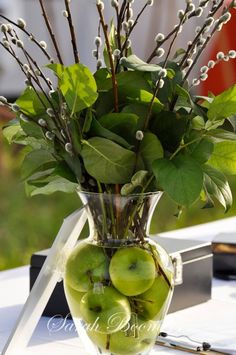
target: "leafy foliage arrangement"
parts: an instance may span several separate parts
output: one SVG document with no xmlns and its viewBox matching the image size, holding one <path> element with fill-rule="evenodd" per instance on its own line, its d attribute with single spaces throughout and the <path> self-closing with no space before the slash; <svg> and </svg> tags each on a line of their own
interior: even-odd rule
<svg viewBox="0 0 236 355">
<path fill-rule="evenodd" d="M 178 11 L 178 23 L 168 35 L 157 33 L 154 48 L 147 60 L 143 61 L 133 54 L 131 38 L 140 16 L 144 16 L 146 8 L 153 5 L 153 1 L 144 0 L 139 12 L 135 15 L 132 8 L 134 0 L 108 0 L 105 5 L 114 7 L 114 19 L 105 19 L 103 1 L 96 0 L 99 24 L 93 54 L 98 67 L 94 74 L 80 62 L 69 0 L 65 0 L 63 15 L 68 21 L 75 63 L 69 66 L 65 66 L 44 5 L 43 0 L 39 0 L 46 24 L 57 54 L 57 61 L 53 60 L 44 41 L 40 41 L 28 31 L 24 19 L 19 19 L 15 22 L 1 15 L 3 39 L 0 43 L 16 60 L 26 77 L 26 89 L 13 105 L 8 103 L 5 97 L 0 96 L 0 102 L 16 112 L 16 117 L 3 131 L 10 144 L 15 143 L 25 146 L 25 158 L 22 165 L 22 177 L 25 181 L 26 190 L 29 195 L 48 194 L 58 191 L 71 192 L 77 187 L 88 191 L 118 193 L 124 195 L 140 192 L 163 190 L 180 206 L 189 206 L 201 197 L 207 207 L 213 206 L 216 199 L 228 210 L 232 203 L 232 195 L 225 174 L 236 174 L 236 119 L 236 85 L 217 96 L 201 97 L 192 94 L 192 88 L 207 78 L 207 74 L 219 61 L 236 58 L 236 52 L 232 49 L 226 54 L 219 52 L 216 59 L 210 61 L 199 70 L 199 77 L 189 80 L 192 71 L 197 65 L 200 56 L 216 32 L 230 20 L 230 10 L 236 7 L 235 0 L 225 5 L 223 0 L 200 0 L 197 6 L 190 0 L 183 1 L 186 9 Z M 202 26 L 196 29 L 194 37 L 184 49 L 179 49 L 173 56 L 172 51 L 177 37 L 184 31 L 184 25 L 194 17 L 200 17 Z M 53 72 L 51 81 L 45 76 L 44 71 L 26 48 L 20 34 L 29 38 L 43 53 L 48 62 L 45 67 Z"/>
</svg>

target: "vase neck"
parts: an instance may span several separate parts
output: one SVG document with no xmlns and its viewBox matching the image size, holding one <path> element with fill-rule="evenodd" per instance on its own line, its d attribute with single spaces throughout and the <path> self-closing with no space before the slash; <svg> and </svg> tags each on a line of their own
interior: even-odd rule
<svg viewBox="0 0 236 355">
<path fill-rule="evenodd" d="M 149 232 L 152 216 L 156 206 L 162 194 L 162 192 L 126 196 L 104 193 L 97 193 L 79 192 L 79 195 L 87 211 L 90 233 L 90 237 L 94 243 L 105 245 L 115 244 L 119 245 L 124 243 L 129 244 L 144 241 L 149 234 Z"/>
</svg>

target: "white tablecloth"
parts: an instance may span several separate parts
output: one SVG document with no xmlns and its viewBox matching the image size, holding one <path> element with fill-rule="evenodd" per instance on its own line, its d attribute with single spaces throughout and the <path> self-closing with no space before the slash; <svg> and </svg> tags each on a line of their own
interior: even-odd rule
<svg viewBox="0 0 236 355">
<path fill-rule="evenodd" d="M 212 300 L 197 306 L 173 313 L 167 316 L 162 328 L 162 330 L 173 334 L 186 334 L 197 340 L 210 342 L 213 346 L 217 343 L 227 346 L 234 349 L 236 354 L 236 281 L 224 281 L 213 279 L 213 285 Z M 0 351 L 1 351 L 16 321 L 23 304 L 27 298 L 29 290 L 29 267 L 22 267 L 16 269 L 5 271 L 0 273 Z M 18 355 L 71 355 L 86 354 L 76 336 L 75 329 L 69 321 L 61 325 L 57 331 L 52 330 L 52 321 L 50 322 L 49 318 L 42 317 L 27 349 Z M 215 222 L 216 224 L 201 226 L 192 228 L 196 239 L 198 227 L 201 235 L 211 230 L 212 234 L 217 234 L 214 232 L 231 232 L 236 229 L 236 218 L 232 218 L 225 221 Z M 187 354 L 176 350 L 160 348 L 152 352 L 161 355 L 172 353 L 181 354 Z M 169 236 L 173 237 L 176 232 L 172 232 Z M 185 233 L 181 233 L 186 237 Z"/>
</svg>

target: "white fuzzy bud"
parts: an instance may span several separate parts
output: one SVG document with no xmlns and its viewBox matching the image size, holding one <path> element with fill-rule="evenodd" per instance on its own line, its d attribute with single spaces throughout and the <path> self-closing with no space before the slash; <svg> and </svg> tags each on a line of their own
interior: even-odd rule
<svg viewBox="0 0 236 355">
<path fill-rule="evenodd" d="M 163 88 L 164 84 L 164 80 L 162 79 L 160 79 L 158 85 L 158 86 L 160 89 Z"/>
<path fill-rule="evenodd" d="M 236 8 L 236 0 L 234 0 L 232 4 L 232 7 L 235 8 Z"/>
<path fill-rule="evenodd" d="M 113 54 L 115 58 L 119 58 L 120 57 L 121 51 L 119 49 L 115 49 L 113 53 Z"/>
<path fill-rule="evenodd" d="M 225 56 L 223 52 L 218 52 L 216 56 L 217 60 L 222 60 L 224 57 Z"/>
<path fill-rule="evenodd" d="M 98 53 L 97 49 L 93 49 L 95 50 L 92 50 L 92 56 L 96 58 L 98 57 Z"/>
<path fill-rule="evenodd" d="M 100 36 L 96 36 L 94 42 L 97 47 L 100 47 L 102 44 L 102 40 Z"/>
<path fill-rule="evenodd" d="M 16 43 L 17 47 L 22 48 L 24 48 L 24 44 L 23 41 L 19 40 L 17 40 Z"/>
<path fill-rule="evenodd" d="M 40 41 L 39 43 L 40 45 L 43 49 L 47 49 L 47 43 L 44 41 Z"/>
<path fill-rule="evenodd" d="M 47 122 L 43 119 L 41 117 L 38 121 L 38 124 L 42 127 L 46 127 L 47 126 Z"/>
<path fill-rule="evenodd" d="M 177 16 L 181 21 L 184 17 L 184 11 L 181 9 L 180 9 L 177 14 Z"/>
<path fill-rule="evenodd" d="M 97 70 L 99 70 L 102 66 L 103 64 L 101 59 L 98 59 L 97 62 Z"/>
<path fill-rule="evenodd" d="M 45 133 L 45 135 L 47 139 L 52 141 L 53 139 L 54 141 L 55 135 L 53 132 L 48 131 Z"/>
<path fill-rule="evenodd" d="M 23 29 L 27 28 L 26 27 L 26 23 L 24 19 L 20 18 L 18 18 L 17 21 L 18 26 Z"/>
<path fill-rule="evenodd" d="M 155 42 L 158 42 L 156 43 L 163 41 L 165 37 L 164 34 L 160 33 L 158 33 L 155 38 Z"/>
<path fill-rule="evenodd" d="M 161 78 L 165 78 L 167 75 L 167 70 L 162 68 L 158 73 L 158 77 Z"/>
<path fill-rule="evenodd" d="M 225 24 L 231 19 L 231 13 L 230 12 L 226 12 L 225 14 L 220 17 L 219 21 Z"/>
<path fill-rule="evenodd" d="M 26 86 L 30 86 L 31 85 L 30 80 L 27 79 L 24 81 Z"/>
<path fill-rule="evenodd" d="M 6 97 L 2 96 L 0 96 L 0 102 L 4 104 L 7 104 L 8 101 L 7 101 Z"/>
<path fill-rule="evenodd" d="M 52 108 L 48 108 L 46 111 L 48 115 L 48 116 L 53 117 L 55 117 L 55 114 L 53 109 Z"/>
<path fill-rule="evenodd" d="M 210 69 L 214 68 L 215 64 L 216 64 L 215 61 L 211 60 L 208 62 L 208 68 Z"/>
<path fill-rule="evenodd" d="M 111 0 L 111 6 L 115 8 L 118 8 L 119 6 L 119 4 L 117 0 Z"/>
<path fill-rule="evenodd" d="M 188 11 L 191 12 L 193 12 L 195 9 L 195 5 L 193 3 L 189 3 L 188 7 Z"/>
<path fill-rule="evenodd" d="M 71 153 L 72 153 L 73 150 L 72 145 L 71 143 L 67 143 L 66 142 L 65 147 L 66 152 Z"/>
<path fill-rule="evenodd" d="M 204 73 L 203 72 L 200 76 L 201 81 L 203 81 L 207 80 L 208 76 L 208 74 Z"/>
<path fill-rule="evenodd" d="M 216 29 L 217 31 L 221 31 L 223 26 L 223 23 L 222 23 L 218 25 Z"/>
<path fill-rule="evenodd" d="M 134 3 L 134 0 L 128 0 L 126 1 L 130 4 Z"/>
<path fill-rule="evenodd" d="M 209 1 L 203 0 L 202 0 L 199 2 L 199 6 L 204 7 L 202 8 L 206 8 L 208 4 Z"/>
<path fill-rule="evenodd" d="M 210 30 L 210 26 L 207 26 L 203 29 L 202 34 L 205 34 L 209 32 Z"/>
<path fill-rule="evenodd" d="M 10 24 L 6 24 L 7 26 L 7 32 L 9 32 L 9 33 L 13 30 L 13 26 Z"/>
<path fill-rule="evenodd" d="M 104 9 L 104 4 L 101 0 L 97 0 L 96 3 L 96 4 L 101 10 L 102 12 Z"/>
<path fill-rule="evenodd" d="M 186 60 L 186 62 L 189 68 L 193 63 L 193 59 L 189 58 Z"/>
<path fill-rule="evenodd" d="M 52 99 L 53 95 L 54 93 L 55 95 L 56 91 L 52 89 L 52 90 L 49 91 L 49 95 Z"/>
<path fill-rule="evenodd" d="M 129 27 L 128 22 L 124 21 L 122 24 L 122 27 L 125 33 L 128 33 L 129 31 Z"/>
<path fill-rule="evenodd" d="M 12 111 L 17 112 L 21 111 L 20 110 L 20 107 L 15 103 L 11 105 L 11 107 Z"/>
<path fill-rule="evenodd" d="M 62 13 L 62 15 L 66 18 L 70 17 L 69 16 L 68 11 L 67 10 L 63 10 Z"/>
<path fill-rule="evenodd" d="M 128 39 L 126 42 L 126 48 L 129 49 L 130 48 L 132 44 L 131 39 Z"/>
<path fill-rule="evenodd" d="M 34 72 L 36 76 L 41 76 L 41 71 L 39 69 L 35 69 Z"/>
<path fill-rule="evenodd" d="M 149 6 L 153 6 L 154 0 L 147 0 L 147 5 Z"/>
<path fill-rule="evenodd" d="M 203 9 L 204 8 L 200 7 L 196 9 L 195 12 L 195 16 L 197 17 L 201 17 L 203 13 Z"/>
<path fill-rule="evenodd" d="M 6 40 L 3 40 L 3 44 L 5 48 L 9 49 L 10 47 L 10 42 Z"/>
<path fill-rule="evenodd" d="M 198 42 L 199 47 L 200 46 L 203 46 L 206 41 L 206 39 L 202 37 L 201 37 Z"/>
<path fill-rule="evenodd" d="M 205 24 L 207 26 L 211 27 L 212 26 L 214 22 L 214 18 L 212 17 L 210 17 L 206 19 Z"/>
<path fill-rule="evenodd" d="M 128 23 L 129 28 L 132 28 L 134 24 L 134 20 L 130 19 L 129 18 Z"/>
<path fill-rule="evenodd" d="M 236 51 L 235 50 L 231 50 L 228 52 L 228 56 L 233 59 L 236 58 Z"/>
<path fill-rule="evenodd" d="M 25 115 L 21 113 L 20 115 L 20 119 L 26 122 L 29 122 L 29 118 Z"/>
<path fill-rule="evenodd" d="M 6 24 L 2 24 L 0 27 L 0 31 L 4 33 L 6 33 L 8 29 Z"/>
<path fill-rule="evenodd" d="M 200 72 L 203 73 L 207 73 L 209 68 L 207 67 L 209 66 L 203 66 L 200 68 Z"/>
<path fill-rule="evenodd" d="M 164 49 L 160 47 L 160 49 L 159 47 L 156 51 L 156 57 L 160 58 L 165 54 L 165 50 Z"/>
<path fill-rule="evenodd" d="M 192 85 L 194 86 L 198 86 L 200 84 L 200 80 L 195 78 L 192 80 Z"/>
<path fill-rule="evenodd" d="M 24 64 L 23 67 L 23 68 L 26 72 L 30 71 L 30 68 L 28 64 Z"/>
<path fill-rule="evenodd" d="M 225 55 L 223 59 L 223 60 L 227 62 L 228 60 L 229 62 L 230 57 L 227 55 Z"/>
<path fill-rule="evenodd" d="M 128 10 L 128 18 L 132 18 L 133 16 L 133 9 L 130 7 Z"/>
<path fill-rule="evenodd" d="M 140 130 L 139 129 L 136 133 L 136 138 L 138 141 L 142 141 L 144 137 L 144 135 L 142 131 Z"/>
</svg>

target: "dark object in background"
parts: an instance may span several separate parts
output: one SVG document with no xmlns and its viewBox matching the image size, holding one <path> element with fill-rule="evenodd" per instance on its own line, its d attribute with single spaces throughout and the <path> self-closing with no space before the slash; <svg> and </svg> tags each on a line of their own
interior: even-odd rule
<svg viewBox="0 0 236 355">
<path fill-rule="evenodd" d="M 232 280 L 236 280 L 236 233 L 224 233 L 217 235 L 214 239 L 212 243 L 212 250 L 214 255 L 213 260 L 213 268 L 214 276 L 221 279 Z"/>
<path fill-rule="evenodd" d="M 175 286 L 174 293 L 170 307 L 169 313 L 173 312 L 205 302 L 211 298 L 212 266 L 212 258 L 211 243 L 207 243 L 191 240 L 180 240 L 155 236 L 152 238 L 165 248 L 175 262 L 176 266 L 177 277 L 179 281 L 179 284 Z M 61 315 L 65 317 L 69 312 L 63 288 L 63 282 L 59 282 L 56 287 L 42 315 L 51 317 L 57 315 Z M 44 250 L 33 254 L 31 258 L 30 277 L 30 289 L 31 289 L 38 275 L 48 253 L 48 250 Z"/>
</svg>

